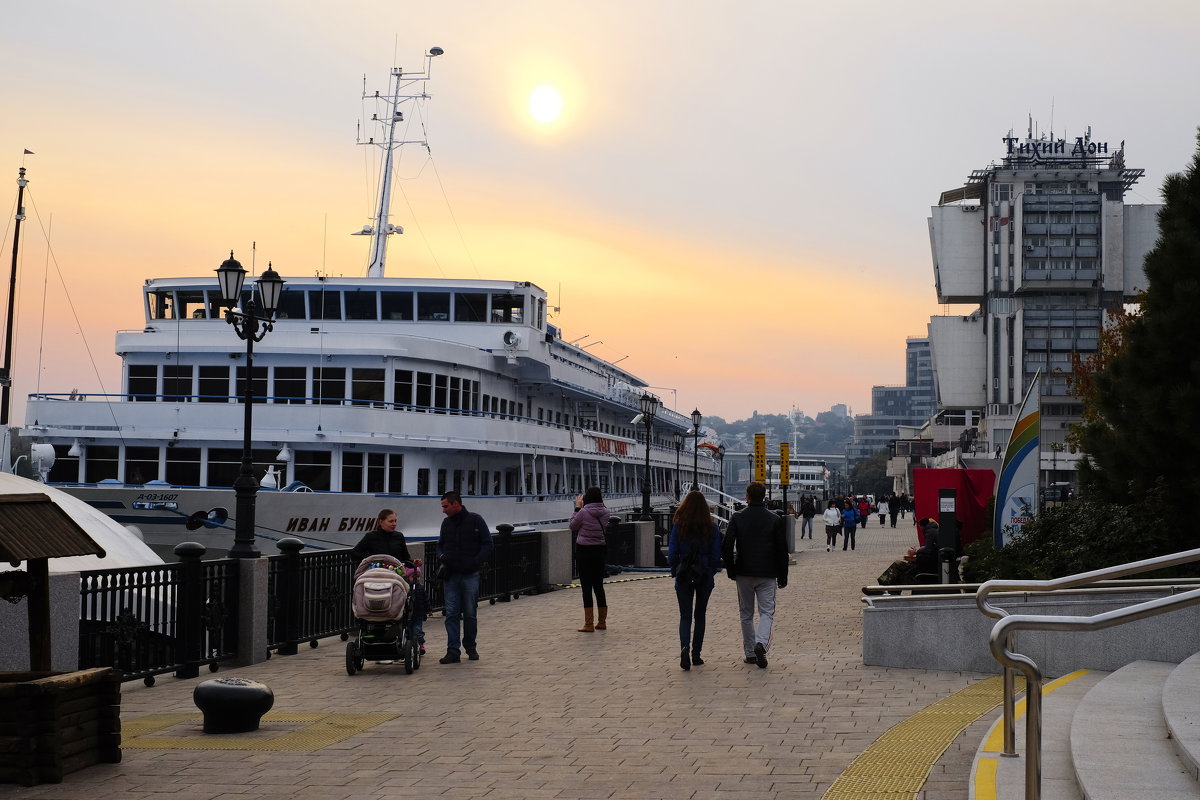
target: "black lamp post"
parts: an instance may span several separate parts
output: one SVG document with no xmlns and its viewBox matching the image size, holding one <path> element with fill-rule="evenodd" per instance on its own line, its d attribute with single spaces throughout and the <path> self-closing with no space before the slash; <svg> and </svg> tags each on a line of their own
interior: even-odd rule
<svg viewBox="0 0 1200 800">
<path fill-rule="evenodd" d="M 227 323 L 232 324 L 239 338 L 246 340 L 246 356 L 244 394 L 244 428 L 242 461 L 240 473 L 234 484 L 237 516 L 233 546 L 228 555 L 234 558 L 258 558 L 260 554 L 255 545 L 255 506 L 258 483 L 253 474 L 252 432 L 253 382 L 253 343 L 261 340 L 273 327 L 273 321 L 284 282 L 270 266 L 257 281 L 260 308 L 256 305 L 253 295 L 249 298 L 244 309 L 240 309 L 241 293 L 247 271 L 231 256 L 216 270 Z M 256 315 L 260 310 L 263 316 Z"/>
<path fill-rule="evenodd" d="M 719 491 L 723 498 L 724 495 L 724 472 L 723 461 L 725 453 L 725 447 L 723 444 L 718 446 L 716 453 L 719 465 L 720 476 L 719 479 Z M 724 499 L 719 502 L 723 503 Z"/>
<path fill-rule="evenodd" d="M 674 483 L 675 487 L 675 499 L 678 504 L 681 495 L 680 466 L 681 447 L 684 440 L 684 436 L 681 432 L 677 431 L 673 433 L 673 441 L 675 446 L 677 458 L 676 459 L 676 470 Z"/>
<path fill-rule="evenodd" d="M 699 428 L 703 418 L 700 412 L 696 408 L 691 415 L 691 419 L 693 426 L 693 474 L 692 491 L 698 490 L 698 462 Z"/>
<path fill-rule="evenodd" d="M 651 489 L 650 462 L 650 452 L 653 420 L 658 408 L 658 398 L 646 392 L 640 400 L 642 419 L 646 429 L 645 458 L 645 464 L 642 487 L 643 500 L 641 514 L 643 520 L 652 520 L 650 499 Z"/>
</svg>

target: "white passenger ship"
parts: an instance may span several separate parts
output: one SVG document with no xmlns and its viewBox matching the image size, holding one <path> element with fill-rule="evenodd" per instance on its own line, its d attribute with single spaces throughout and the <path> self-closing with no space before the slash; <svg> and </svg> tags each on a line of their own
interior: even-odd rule
<svg viewBox="0 0 1200 800">
<path fill-rule="evenodd" d="M 393 70 L 391 95 L 375 97 L 387 108 L 383 137 L 365 142 L 384 149 L 378 213 L 368 228 L 374 246 L 366 278 L 287 277 L 273 331 L 254 347 L 252 385 L 256 406 L 252 428 L 255 473 L 263 487 L 256 496 L 256 533 L 267 538 L 295 536 L 318 548 L 351 544 L 372 528 L 380 508 L 394 508 L 409 539 L 435 537 L 442 518 L 438 496 L 453 489 L 493 527 L 506 522 L 518 530 L 563 525 L 578 493 L 591 484 L 601 486 L 610 509 L 628 515 L 641 507 L 646 425 L 634 422 L 647 382 L 565 340 L 548 318 L 547 292 L 529 282 L 382 277 L 388 235 L 401 230 L 389 223 L 389 198 L 396 127 L 403 103 L 427 97 L 406 92 L 429 75 Z M 143 286 L 145 325 L 115 335 L 123 382 L 122 394 L 34 394 L 28 398 L 25 432 L 55 447 L 55 460 L 47 480 L 142 532 L 148 544 L 164 555 L 179 541 L 197 540 L 219 555 L 233 544 L 234 486 L 242 458 L 245 344 L 224 321 L 216 274 L 207 277 L 149 279 Z M 664 507 L 691 478 L 691 439 L 687 439 L 682 475 L 676 434 L 692 434 L 692 420 L 659 404 L 650 442 L 652 504 Z M 700 448 L 700 482 L 714 484 L 715 462 Z M 190 531 L 188 517 L 203 517 L 207 524 Z M 275 550 L 260 538 L 259 550 Z"/>
</svg>

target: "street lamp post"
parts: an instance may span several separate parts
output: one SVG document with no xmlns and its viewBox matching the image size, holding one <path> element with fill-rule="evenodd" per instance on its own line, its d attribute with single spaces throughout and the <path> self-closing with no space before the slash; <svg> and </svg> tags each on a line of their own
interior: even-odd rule
<svg viewBox="0 0 1200 800">
<path fill-rule="evenodd" d="M 724 444 L 718 446 L 716 453 L 719 464 L 719 469 L 720 473 L 719 480 L 719 491 L 722 497 L 724 496 L 724 472 L 723 461 L 726 450 Z M 723 499 L 719 502 L 724 503 Z"/>
<path fill-rule="evenodd" d="M 641 516 L 643 520 L 651 520 L 651 501 L 650 452 L 653 420 L 658 408 L 658 398 L 646 392 L 640 400 L 642 419 L 646 429 L 645 456 L 645 464 L 642 487 L 643 498 Z"/>
<path fill-rule="evenodd" d="M 238 337 L 246 341 L 246 357 L 244 391 L 244 421 L 242 461 L 240 473 L 234 484 L 237 514 L 233 547 L 229 550 L 229 556 L 235 558 L 258 558 L 260 554 L 255 545 L 255 506 L 258 483 L 253 474 L 252 432 L 253 384 L 253 344 L 272 330 L 274 317 L 284 282 L 270 266 L 257 281 L 260 309 L 251 294 L 243 309 L 239 307 L 246 271 L 230 252 L 230 257 L 216 270 L 227 323 L 232 324 Z"/>
<path fill-rule="evenodd" d="M 695 491 L 699 489 L 698 484 L 698 462 L 699 430 L 700 425 L 703 418 L 700 412 L 696 408 L 691 415 L 691 419 L 693 426 L 693 473 L 692 490 Z"/>
<path fill-rule="evenodd" d="M 677 503 L 679 502 L 681 494 L 680 467 L 680 457 L 682 444 L 684 440 L 684 435 L 678 431 L 673 432 L 673 441 L 676 451 L 676 472 L 674 477 L 675 497 Z"/>
</svg>

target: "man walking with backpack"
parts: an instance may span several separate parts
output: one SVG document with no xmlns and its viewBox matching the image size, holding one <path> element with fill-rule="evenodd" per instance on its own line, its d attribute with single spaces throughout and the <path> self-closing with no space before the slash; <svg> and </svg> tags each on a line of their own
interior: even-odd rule
<svg viewBox="0 0 1200 800">
<path fill-rule="evenodd" d="M 723 558 L 727 575 L 736 582 L 737 587 L 745 663 L 756 663 L 761 669 L 767 666 L 766 652 L 770 649 L 777 588 L 786 588 L 789 559 L 783 519 L 767 509 L 763 501 L 766 493 L 766 485 L 753 481 L 746 488 L 747 507 L 732 516 L 723 545 Z M 754 620 L 756 605 L 758 614 L 757 628 Z"/>
</svg>

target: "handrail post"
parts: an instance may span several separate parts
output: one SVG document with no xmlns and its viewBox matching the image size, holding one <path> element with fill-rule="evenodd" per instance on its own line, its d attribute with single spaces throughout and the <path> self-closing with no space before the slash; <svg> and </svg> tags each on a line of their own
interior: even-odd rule
<svg viewBox="0 0 1200 800">
<path fill-rule="evenodd" d="M 1002 756 L 1011 757 L 1016 757 L 1015 742 L 1015 671 L 1010 665 L 1003 665 L 1003 739 Z M 1005 648 L 1010 652 L 1014 652 L 1015 637 L 1012 633 L 1006 635 Z"/>
<path fill-rule="evenodd" d="M 1026 717 L 1026 748 L 1027 746 L 1025 777 L 1025 800 L 1041 800 L 1042 718 L 1042 683 L 1040 675 L 1033 677 L 1027 674 L 1026 699 L 1027 704 Z"/>
</svg>

